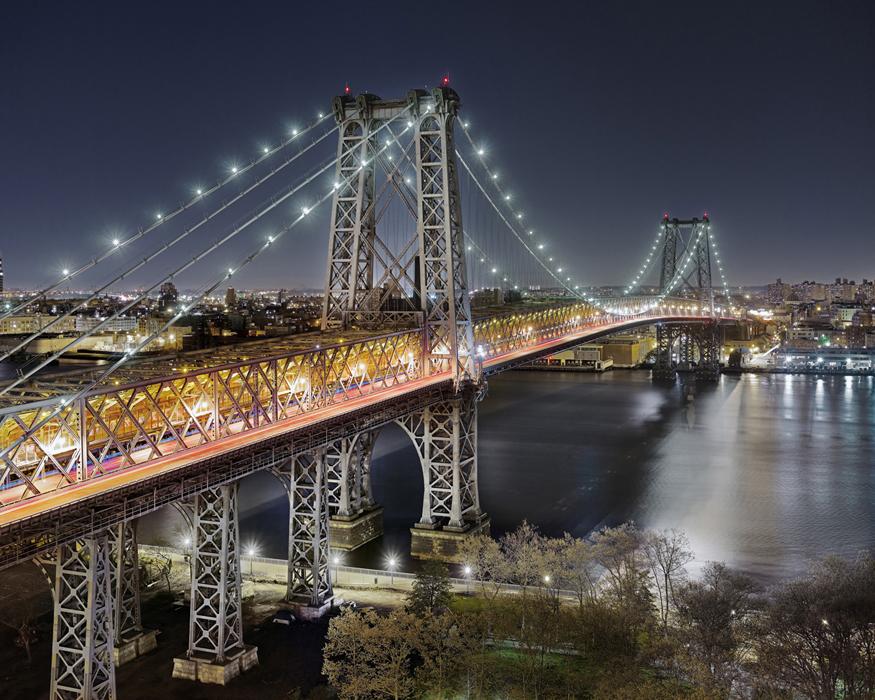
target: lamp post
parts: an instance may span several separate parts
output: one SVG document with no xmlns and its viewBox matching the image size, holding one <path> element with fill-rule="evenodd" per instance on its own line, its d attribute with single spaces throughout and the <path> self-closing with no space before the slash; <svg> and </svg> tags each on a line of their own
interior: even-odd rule
<svg viewBox="0 0 875 700">
<path fill-rule="evenodd" d="M 253 558 L 258 554 L 255 545 L 250 545 L 247 549 L 246 554 L 250 560 L 250 578 L 253 574 Z"/>
<path fill-rule="evenodd" d="M 331 557 L 331 563 L 334 568 L 334 576 L 333 581 L 335 584 L 339 584 L 339 566 L 341 562 L 340 554 L 334 552 Z"/>
<path fill-rule="evenodd" d="M 390 587 L 394 587 L 394 573 L 397 565 L 397 561 L 395 557 L 389 557 L 387 561 L 387 567 L 390 573 Z"/>
<path fill-rule="evenodd" d="M 470 580 L 472 573 L 472 568 L 468 565 L 464 565 L 463 571 L 464 577 L 466 581 L 466 595 L 470 595 Z"/>
</svg>

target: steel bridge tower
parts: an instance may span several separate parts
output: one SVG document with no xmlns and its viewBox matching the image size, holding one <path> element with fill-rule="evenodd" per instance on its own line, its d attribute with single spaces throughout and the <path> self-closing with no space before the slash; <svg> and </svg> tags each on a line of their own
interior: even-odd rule
<svg viewBox="0 0 875 700">
<path fill-rule="evenodd" d="M 715 315 L 714 294 L 712 283 L 710 219 L 706 213 L 702 218 L 672 219 L 665 213 L 661 226 L 662 255 L 660 273 L 660 293 L 664 296 L 679 296 L 687 298 L 705 311 Z M 712 381 L 719 379 L 721 334 L 716 321 L 703 324 L 679 324 L 663 323 L 657 325 L 657 354 L 653 375 L 654 379 L 674 381 L 677 370 L 694 371 L 697 379 Z"/>
<path fill-rule="evenodd" d="M 453 128 L 460 105 L 458 93 L 445 86 L 429 91 L 413 90 L 404 99 L 384 100 L 369 94 L 337 96 L 332 107 L 339 127 L 338 152 L 328 251 L 322 329 L 341 327 L 387 328 L 401 325 L 425 327 L 426 373 L 451 370 L 458 386 L 462 381 L 479 379 L 474 351 Z M 412 237 L 396 242 L 381 235 L 378 225 L 377 171 L 386 173 L 386 191 L 402 200 L 416 223 Z M 380 145 L 397 141 L 404 157 L 391 162 Z M 401 139 L 412 131 L 412 157 Z M 405 176 L 405 160 L 413 168 L 414 178 Z M 394 121 L 400 128 L 387 124 Z"/>
</svg>

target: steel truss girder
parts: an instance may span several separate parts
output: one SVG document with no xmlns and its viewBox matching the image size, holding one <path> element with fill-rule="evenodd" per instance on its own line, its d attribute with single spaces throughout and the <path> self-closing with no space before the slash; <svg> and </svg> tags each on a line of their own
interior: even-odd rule
<svg viewBox="0 0 875 700">
<path fill-rule="evenodd" d="M 478 487 L 477 464 L 477 392 L 469 389 L 461 394 L 459 398 L 428 406 L 397 421 L 412 439 L 420 458 L 424 482 L 421 524 L 431 526 L 436 525 L 456 529 L 464 529 L 467 523 L 475 523 L 481 515 Z"/>
<path fill-rule="evenodd" d="M 101 389 L 71 403 L 42 427 L 35 427 L 45 412 L 39 407 L 23 406 L 18 412 L 0 412 L 0 484 L 0 488 L 21 488 L 21 499 L 103 476 L 109 463 L 117 470 L 140 464 L 189 448 L 239 434 L 241 429 L 249 430 L 376 392 L 423 375 L 422 332 L 404 331 L 278 357 L 260 359 L 173 376 L 133 386 Z"/>
<path fill-rule="evenodd" d="M 92 537 L 58 547 L 56 554 L 54 623 L 50 694 L 51 700 L 111 700 L 116 697 L 114 668 L 112 651 L 113 639 L 111 576 L 108 538 L 104 532 Z"/>
<path fill-rule="evenodd" d="M 318 607 L 331 598 L 332 592 L 329 565 L 329 513 L 326 474 L 326 448 L 296 455 L 292 458 L 285 474 L 289 490 L 289 533 L 287 599 L 292 602 L 297 602 Z"/>
<path fill-rule="evenodd" d="M 139 567 L 136 531 L 136 521 L 126 521 L 108 529 L 109 549 L 113 615 L 114 642 L 117 646 L 136 637 L 143 632 L 141 617 Z"/>
<path fill-rule="evenodd" d="M 203 490 L 194 499 L 194 534 L 192 550 L 192 565 L 190 625 L 188 656 L 220 663 L 243 647 L 241 601 L 241 585 L 237 496 L 237 482 Z"/>
</svg>

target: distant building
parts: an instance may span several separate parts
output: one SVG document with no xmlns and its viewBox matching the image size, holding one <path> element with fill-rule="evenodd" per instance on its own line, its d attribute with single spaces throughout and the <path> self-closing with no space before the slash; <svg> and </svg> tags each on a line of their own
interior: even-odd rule
<svg viewBox="0 0 875 700">
<path fill-rule="evenodd" d="M 226 291 L 225 298 L 225 306 L 229 309 L 235 309 L 237 305 L 237 299 L 236 290 L 232 287 L 228 287 Z"/>
<path fill-rule="evenodd" d="M 790 294 L 792 289 L 791 285 L 783 282 L 781 278 L 778 278 L 775 283 L 772 283 L 767 286 L 767 295 L 769 303 L 780 304 L 784 302 Z"/>
<path fill-rule="evenodd" d="M 159 309 L 163 311 L 174 308 L 178 300 L 178 291 L 173 282 L 168 281 L 161 285 L 159 295 Z"/>
</svg>

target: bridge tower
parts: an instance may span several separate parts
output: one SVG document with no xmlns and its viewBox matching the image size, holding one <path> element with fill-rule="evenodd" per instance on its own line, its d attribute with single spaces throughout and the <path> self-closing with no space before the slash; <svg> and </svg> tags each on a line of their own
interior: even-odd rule
<svg viewBox="0 0 875 700">
<path fill-rule="evenodd" d="M 665 213 L 662 223 L 662 256 L 660 272 L 660 293 L 665 296 L 680 296 L 689 300 L 707 313 L 714 315 L 715 311 L 712 281 L 710 220 L 707 214 L 700 218 L 683 219 L 671 218 Z M 674 381 L 677 370 L 694 371 L 697 379 L 708 381 L 718 381 L 720 372 L 719 366 L 721 338 L 720 330 L 716 320 L 704 324 L 676 323 L 657 324 L 656 364 L 653 371 L 653 379 Z"/>
<path fill-rule="evenodd" d="M 476 475 L 476 398 L 479 394 L 480 367 L 475 357 L 471 311 L 468 291 L 459 181 L 454 142 L 454 127 L 461 105 L 458 94 L 445 84 L 429 91 L 413 89 L 405 98 L 386 100 L 370 94 L 336 96 L 332 105 L 339 132 L 322 323 L 323 329 L 355 327 L 385 329 L 407 326 L 423 328 L 423 375 L 450 372 L 458 397 L 399 421 L 417 445 L 424 478 L 424 514 L 414 530 L 414 553 L 452 558 L 453 542 L 462 534 L 488 528 L 488 520 L 480 513 Z M 324 459 L 332 545 L 350 550 L 382 533 L 382 511 L 370 497 L 369 467 L 374 434 L 364 435 L 329 446 Z M 411 215 L 407 233 L 384 230 L 380 220 L 392 197 Z M 417 546 L 417 534 L 431 539 Z"/>
<path fill-rule="evenodd" d="M 338 152 L 329 241 L 322 329 L 354 326 L 374 329 L 403 326 L 424 327 L 425 373 L 451 371 L 456 383 L 480 378 L 475 362 L 453 128 L 460 105 L 459 95 L 446 85 L 429 91 L 413 90 L 404 99 L 384 100 L 369 94 L 337 96 L 332 105 L 339 128 Z M 408 236 L 385 236 L 381 234 L 378 208 L 384 210 L 386 197 L 398 197 L 415 221 Z M 379 173 L 385 174 L 385 186 L 376 191 Z M 387 150 L 394 147 L 402 153 L 396 160 Z"/>
</svg>

